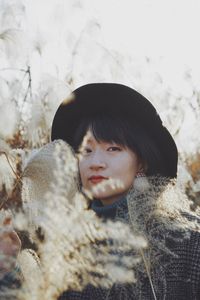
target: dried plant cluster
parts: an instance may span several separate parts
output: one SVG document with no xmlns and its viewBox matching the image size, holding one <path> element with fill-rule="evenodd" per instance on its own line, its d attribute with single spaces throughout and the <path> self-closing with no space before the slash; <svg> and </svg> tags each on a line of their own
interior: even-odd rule
<svg viewBox="0 0 200 300">
<path fill-rule="evenodd" d="M 13 213 L 13 222 L 16 229 L 20 231 L 28 230 L 30 237 L 37 246 L 37 251 L 23 250 L 19 258 L 19 264 L 25 279 L 21 290 L 17 294 L 19 299 L 27 299 L 27 294 L 30 299 L 56 299 L 64 291 L 70 288 L 81 289 L 89 282 L 95 285 L 100 285 L 108 288 L 115 282 L 134 282 L 134 267 L 138 262 L 138 256 L 119 255 L 118 251 L 125 252 L 146 248 L 147 244 L 144 238 L 136 236 L 131 232 L 129 226 L 120 222 L 104 222 L 96 217 L 94 213 L 86 209 L 87 205 L 86 200 L 78 189 L 78 177 L 77 162 L 71 148 L 65 142 L 57 141 L 47 145 L 31 154 L 22 165 L 22 172 L 18 184 L 22 185 L 21 195 L 23 204 L 23 210 Z M 14 180 L 15 174 L 13 170 L 10 175 Z M 21 152 L 21 158 L 25 154 Z"/>
<path fill-rule="evenodd" d="M 188 171 L 191 176 L 189 180 L 187 181 L 186 186 L 186 192 L 189 198 L 193 201 L 193 205 L 192 206 L 194 210 L 200 205 L 200 153 L 198 152 L 194 155 L 190 155 L 192 156 L 187 157 L 186 162 L 186 166 Z"/>
</svg>

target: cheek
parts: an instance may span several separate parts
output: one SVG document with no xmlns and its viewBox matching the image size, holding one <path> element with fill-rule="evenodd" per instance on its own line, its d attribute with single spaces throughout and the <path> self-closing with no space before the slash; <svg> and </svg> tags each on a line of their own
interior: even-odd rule
<svg viewBox="0 0 200 300">
<path fill-rule="evenodd" d="M 119 173 L 122 180 L 125 184 L 127 186 L 131 185 L 132 184 L 137 173 L 139 168 L 139 166 L 136 160 L 135 159 L 131 160 L 130 159 L 125 161 L 124 162 L 123 168 L 119 169 Z"/>
<path fill-rule="evenodd" d="M 121 176 L 122 181 L 124 181 L 125 186 L 130 186 L 133 182 L 136 174 L 134 169 L 131 168 L 129 164 L 129 167 L 125 170 L 124 171 L 123 175 L 122 173 Z"/>
<path fill-rule="evenodd" d="M 81 183 L 84 187 L 86 183 L 86 177 L 87 179 L 86 174 L 86 168 L 87 170 L 86 165 L 84 162 L 80 161 L 79 162 L 78 167 L 79 165 L 79 171 L 81 182 Z"/>
</svg>

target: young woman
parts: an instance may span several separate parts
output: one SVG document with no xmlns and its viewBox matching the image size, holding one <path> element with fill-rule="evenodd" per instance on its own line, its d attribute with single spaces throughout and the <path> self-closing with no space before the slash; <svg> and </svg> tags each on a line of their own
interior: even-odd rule
<svg viewBox="0 0 200 300">
<path fill-rule="evenodd" d="M 200 299 L 200 244 L 198 218 L 190 212 L 188 203 L 179 193 L 173 180 L 177 175 L 177 150 L 174 140 L 163 124 L 155 109 L 147 99 L 134 90 L 121 84 L 105 83 L 96 83 L 83 86 L 74 91 L 70 98 L 59 107 L 54 118 L 52 129 L 52 140 L 62 139 L 72 146 L 77 154 L 79 165 L 81 189 L 84 194 L 92 199 L 90 209 L 94 210 L 99 217 L 106 219 L 120 220 L 128 223 L 135 232 L 145 237 L 148 241 L 149 246 L 145 254 L 148 268 L 141 263 L 136 270 L 137 283 L 121 285 L 117 283 L 109 290 L 88 285 L 82 292 L 70 291 L 64 293 L 60 299 L 79 299 L 84 300 L 91 299 L 141 299 L 194 300 Z"/>
</svg>

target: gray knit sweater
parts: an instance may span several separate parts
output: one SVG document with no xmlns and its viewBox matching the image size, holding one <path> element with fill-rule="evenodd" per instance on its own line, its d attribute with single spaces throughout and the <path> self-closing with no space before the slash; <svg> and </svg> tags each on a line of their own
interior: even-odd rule
<svg viewBox="0 0 200 300">
<path fill-rule="evenodd" d="M 200 300 L 200 235 L 198 232 L 192 231 L 189 239 L 184 239 L 181 241 L 167 240 L 167 245 L 174 255 L 161 255 L 160 259 L 160 263 L 162 267 L 157 270 L 152 268 L 151 275 L 157 300 Z M 155 300 L 148 277 L 142 279 L 140 292 L 139 294 L 135 293 L 135 288 L 134 284 L 120 285 L 114 285 L 109 291 L 102 288 L 97 288 L 91 285 L 86 286 L 82 292 L 70 291 L 65 292 L 58 300 L 104 300 L 108 299 L 113 300 Z M 114 205 L 103 207 L 98 200 L 93 203 L 91 208 L 101 217 L 109 218 L 113 219 L 116 213 L 117 205 Z M 163 275 L 158 272 L 164 272 L 165 282 L 162 281 Z M 127 199 L 120 199 L 119 203 L 125 202 Z"/>
</svg>

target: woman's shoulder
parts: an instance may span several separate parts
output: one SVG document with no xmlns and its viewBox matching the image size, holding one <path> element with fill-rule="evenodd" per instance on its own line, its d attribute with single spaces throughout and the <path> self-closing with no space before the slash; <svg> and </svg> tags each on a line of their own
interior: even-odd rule
<svg viewBox="0 0 200 300">
<path fill-rule="evenodd" d="M 200 216 L 192 213 L 184 213 L 184 217 L 188 220 L 188 222 L 192 224 L 191 228 L 189 229 L 189 233 L 188 235 L 189 237 L 187 241 L 188 248 L 190 253 L 197 252 L 196 254 L 200 257 Z"/>
<path fill-rule="evenodd" d="M 191 230 L 190 237 L 187 244 L 187 268 L 188 276 L 194 291 L 196 292 L 194 293 L 200 295 L 200 234 L 199 230 Z M 199 218 L 197 221 L 199 222 Z"/>
<path fill-rule="evenodd" d="M 194 286 L 195 290 L 199 290 L 200 286 L 200 216 L 188 213 L 184 216 L 189 220 L 187 221 L 192 222 L 193 228 L 189 229 L 188 232 L 188 236 L 187 236 L 181 241 L 177 245 L 175 253 L 177 254 L 177 261 L 182 267 L 185 271 L 186 273 L 185 275 L 191 283 L 192 286 Z"/>
<path fill-rule="evenodd" d="M 180 241 L 179 246 L 186 249 L 191 253 L 196 251 L 196 247 L 199 250 L 197 254 L 200 256 L 200 216 L 197 215 L 191 212 L 186 212 L 182 213 L 182 215 L 185 219 L 185 222 L 188 222 L 187 227 L 188 225 L 188 228 L 183 230 L 185 230 L 185 238 L 182 239 L 182 241 Z"/>
</svg>

